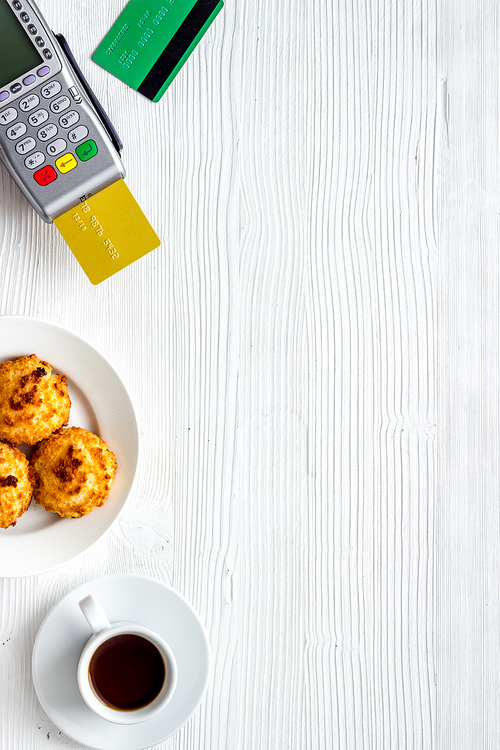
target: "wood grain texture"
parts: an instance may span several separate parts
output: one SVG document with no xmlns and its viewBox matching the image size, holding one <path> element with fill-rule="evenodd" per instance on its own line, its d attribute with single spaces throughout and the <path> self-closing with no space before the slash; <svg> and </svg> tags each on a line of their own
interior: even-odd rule
<svg viewBox="0 0 500 750">
<path fill-rule="evenodd" d="M 96 288 L 89 284 L 54 227 L 43 225 L 0 167 L 0 314 L 32 315 L 68 326 L 102 351 L 126 381 L 138 411 L 142 440 L 139 480 L 118 524 L 88 552 L 59 571 L 21 580 L 0 580 L 0 750 L 81 747 L 61 734 L 41 710 L 31 685 L 30 654 L 42 618 L 63 595 L 84 581 L 113 572 L 136 572 L 170 583 L 190 600 L 206 625 L 214 654 L 213 677 L 201 706 L 185 727 L 155 750 L 422 750 L 496 748 L 500 739 L 498 680 L 499 665 L 498 346 L 498 50 L 499 12 L 493 0 L 482 3 L 366 0 L 344 3 L 229 2 L 160 103 L 152 104 L 92 63 L 90 56 L 125 4 L 122 0 L 108 0 L 96 15 L 94 3 L 39 0 L 50 26 L 65 35 L 123 140 L 128 184 L 162 240 L 162 247 Z"/>
<path fill-rule="evenodd" d="M 432 199 L 434 118 L 436 76 L 435 15 L 419 2 L 397 8 L 376 2 L 328 10 L 321 2 L 288 14 L 282 6 L 269 15 L 261 3 L 258 24 L 245 23 L 260 54 L 243 60 L 243 80 L 255 79 L 255 95 L 244 102 L 242 164 L 244 210 L 242 310 L 247 320 L 240 381 L 242 444 L 249 464 L 240 473 L 246 508 L 245 591 L 250 613 L 246 625 L 244 729 L 248 747 L 431 747 L 435 709 L 433 653 L 433 532 L 435 452 L 435 321 L 436 265 Z M 253 634 L 266 633 L 256 644 Z"/>
<path fill-rule="evenodd" d="M 446 105 L 439 172 L 440 288 L 440 452 L 439 483 L 441 495 L 437 519 L 440 535 L 437 575 L 440 579 L 437 628 L 441 643 L 437 665 L 438 713 L 441 717 L 437 740 L 443 749 L 461 747 L 494 748 L 500 744 L 499 637 L 500 612 L 498 592 L 499 570 L 499 340 L 499 149 L 499 58 L 498 39 L 500 20 L 498 5 L 491 2 L 472 7 L 445 2 L 440 23 L 440 34 L 443 40 L 439 62 Z"/>
</svg>

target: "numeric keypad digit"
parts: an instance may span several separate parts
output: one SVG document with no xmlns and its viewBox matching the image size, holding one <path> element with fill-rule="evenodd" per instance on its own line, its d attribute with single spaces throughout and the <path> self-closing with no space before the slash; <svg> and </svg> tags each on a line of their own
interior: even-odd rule
<svg viewBox="0 0 500 750">
<path fill-rule="evenodd" d="M 31 111 L 33 109 L 40 103 L 39 97 L 35 94 L 31 94 L 20 101 L 19 104 L 20 109 L 25 112 Z"/>
<path fill-rule="evenodd" d="M 39 130 L 37 134 L 38 138 L 42 141 L 47 141 L 54 137 L 57 134 L 58 130 L 57 126 L 53 123 L 49 123 L 43 127 Z"/>
<path fill-rule="evenodd" d="M 13 121 L 17 118 L 18 114 L 17 110 L 13 107 L 9 107 L 9 108 L 3 111 L 0 115 L 0 124 L 6 125 Z"/>
<path fill-rule="evenodd" d="M 6 133 L 8 138 L 11 140 L 16 140 L 27 132 L 27 127 L 25 123 L 19 122 L 7 129 Z"/>
<path fill-rule="evenodd" d="M 65 139 L 59 138 L 47 145 L 46 150 L 49 156 L 55 156 L 61 153 L 65 150 L 67 145 Z"/>
<path fill-rule="evenodd" d="M 56 99 L 50 104 L 50 108 L 53 112 L 57 114 L 66 110 L 70 105 L 70 99 L 66 96 L 61 96 Z"/>
<path fill-rule="evenodd" d="M 49 118 L 49 112 L 45 109 L 40 109 L 30 115 L 28 119 L 29 124 L 34 127 L 39 126 L 45 123 Z"/>
<path fill-rule="evenodd" d="M 48 99 L 53 97 L 57 95 L 61 90 L 61 84 L 57 81 L 52 81 L 41 88 L 41 93 L 42 97 Z"/>
<path fill-rule="evenodd" d="M 59 118 L 59 123 L 61 127 L 67 128 L 71 127 L 79 121 L 80 117 L 79 113 L 73 110 L 66 113 Z"/>
<path fill-rule="evenodd" d="M 20 155 L 26 154 L 33 150 L 36 146 L 36 142 L 34 138 L 30 137 L 26 137 L 20 141 L 16 144 L 16 149 L 17 153 L 22 154 Z"/>
</svg>

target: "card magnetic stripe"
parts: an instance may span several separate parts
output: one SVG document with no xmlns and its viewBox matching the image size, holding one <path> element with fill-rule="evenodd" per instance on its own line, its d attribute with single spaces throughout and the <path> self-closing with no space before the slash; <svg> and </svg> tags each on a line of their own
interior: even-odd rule
<svg viewBox="0 0 500 750">
<path fill-rule="evenodd" d="M 138 88 L 138 92 L 150 99 L 154 98 L 192 44 L 194 39 L 208 21 L 222 0 L 198 0 L 150 70 Z"/>
</svg>

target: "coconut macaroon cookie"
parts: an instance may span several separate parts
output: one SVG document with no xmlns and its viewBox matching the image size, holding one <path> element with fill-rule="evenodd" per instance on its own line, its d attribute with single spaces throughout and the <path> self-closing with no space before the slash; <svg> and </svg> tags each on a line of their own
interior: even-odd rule
<svg viewBox="0 0 500 750">
<path fill-rule="evenodd" d="M 53 373 L 51 366 L 33 354 L 9 361 L 0 363 L 0 439 L 15 445 L 21 444 L 32 445 L 47 437 L 53 432 L 68 423 L 71 404 L 65 376 Z"/>
<path fill-rule="evenodd" d="M 62 428 L 40 443 L 32 455 L 31 462 L 34 471 L 35 487 L 34 496 L 36 502 L 47 510 L 54 512 L 65 518 L 76 518 L 84 516 L 97 507 L 102 506 L 108 497 L 117 467 L 115 455 L 99 437 L 80 427 Z"/>
<path fill-rule="evenodd" d="M 29 507 L 33 492 L 33 472 L 25 455 L 17 448 L 9 444 L 0 442 L 0 528 L 6 529 L 11 526 L 15 526 L 18 519 Z"/>
</svg>

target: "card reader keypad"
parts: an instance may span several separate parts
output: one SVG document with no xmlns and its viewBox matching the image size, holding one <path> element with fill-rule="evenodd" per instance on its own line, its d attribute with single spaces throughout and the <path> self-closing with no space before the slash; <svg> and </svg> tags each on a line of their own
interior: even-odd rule
<svg viewBox="0 0 500 750">
<path fill-rule="evenodd" d="M 65 91 L 61 82 L 56 79 L 42 85 L 23 98 L 14 106 L 7 107 L 0 114 L 0 126 L 4 127 L 7 138 L 15 143 L 15 150 L 23 159 L 24 168 L 33 172 L 36 182 L 41 186 L 52 183 L 59 175 L 63 175 L 78 167 L 80 162 L 86 162 L 97 154 L 98 149 L 94 140 L 86 140 L 89 136 L 89 128 L 80 122 L 80 113 L 71 107 L 77 105 L 82 99 L 71 90 Z M 74 144 L 78 158 L 68 150 Z M 53 166 L 45 163 L 54 158 Z"/>
</svg>

